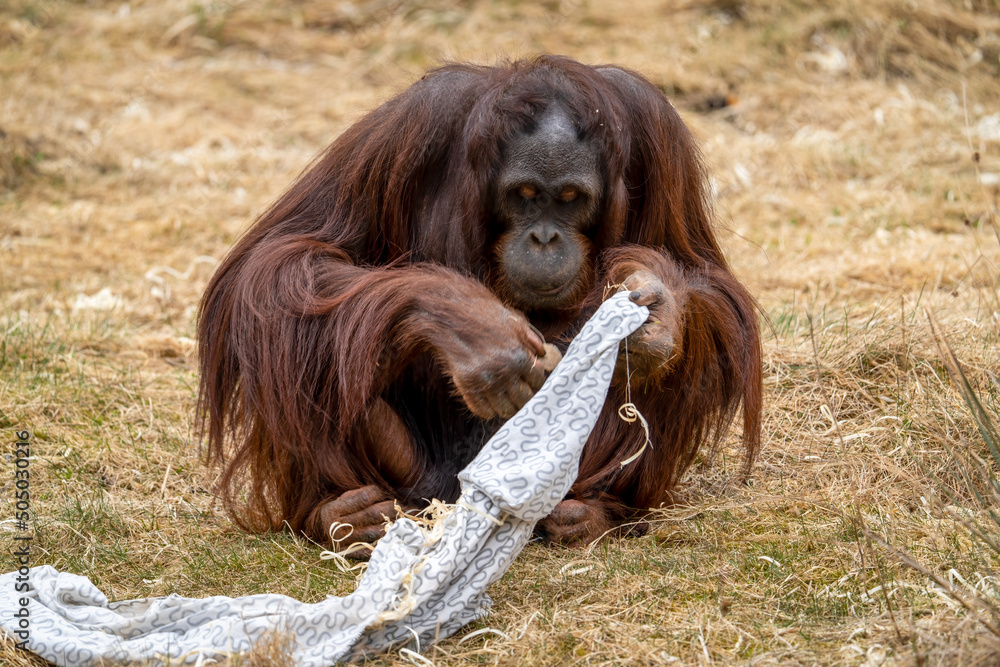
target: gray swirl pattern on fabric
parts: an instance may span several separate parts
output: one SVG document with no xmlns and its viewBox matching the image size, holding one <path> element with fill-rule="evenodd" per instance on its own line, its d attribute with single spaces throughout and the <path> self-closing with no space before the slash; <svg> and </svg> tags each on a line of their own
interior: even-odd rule
<svg viewBox="0 0 1000 667">
<path fill-rule="evenodd" d="M 87 578 L 42 566 L 30 569 L 30 592 L 15 592 L 15 572 L 0 576 L 0 627 L 20 642 L 18 619 L 13 617 L 22 597 L 28 598 L 30 625 L 27 648 L 57 665 L 86 666 L 105 660 L 151 660 L 176 664 L 247 651 L 270 630 L 286 631 L 294 637 L 296 662 L 307 667 L 320 667 L 344 660 L 355 660 L 407 644 L 417 635 L 423 648 L 458 631 L 462 626 L 488 613 L 491 603 L 485 589 L 500 578 L 530 538 L 535 523 L 549 514 L 568 491 L 576 477 L 580 453 L 595 424 L 608 391 L 620 340 L 638 328 L 648 317 L 648 310 L 629 301 L 625 292 L 609 298 L 582 329 L 540 391 L 503 426 L 459 476 L 464 493 L 445 518 L 441 537 L 432 541 L 414 520 L 398 519 L 373 551 L 369 566 L 353 594 L 308 605 L 283 595 L 265 594 L 234 598 L 218 596 L 195 600 L 175 595 L 111 603 Z M 412 611 L 393 621 L 401 604 Z"/>
</svg>

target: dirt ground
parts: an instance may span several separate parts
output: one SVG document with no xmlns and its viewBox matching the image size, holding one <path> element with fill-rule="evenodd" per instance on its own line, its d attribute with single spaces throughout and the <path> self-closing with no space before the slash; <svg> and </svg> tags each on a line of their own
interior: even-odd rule
<svg viewBox="0 0 1000 667">
<path fill-rule="evenodd" d="M 986 526 L 987 541 L 1000 531 L 988 510 L 998 502 L 974 497 L 984 479 L 964 480 L 962 460 L 990 459 L 989 436 L 957 390 L 930 321 L 951 346 L 987 414 L 997 415 L 1000 247 L 996 216 L 1000 177 L 1000 4 L 995 0 L 845 0 L 839 3 L 718 0 L 517 0 L 320 2 L 315 0 L 119 1 L 5 0 L 0 7 L 0 416 L 10 462 L 15 431 L 31 431 L 34 561 L 91 577 L 112 599 L 165 595 L 283 593 L 311 601 L 352 590 L 354 579 L 320 558 L 321 548 L 289 534 L 245 535 L 231 524 L 211 495 L 214 473 L 204 467 L 192 428 L 197 379 L 194 327 L 198 299 L 216 262 L 259 213 L 327 143 L 363 114 L 445 60 L 489 62 L 547 52 L 635 68 L 663 88 L 697 134 L 710 167 L 720 234 L 735 271 L 757 297 L 766 323 L 764 451 L 747 487 L 729 482 L 739 463 L 732 450 L 694 465 L 684 486 L 689 505 L 659 512 L 648 536 L 574 550 L 530 545 L 492 593 L 495 612 L 467 630 L 492 629 L 462 642 L 463 633 L 424 652 L 433 664 L 1000 664 L 1000 642 L 978 619 L 997 621 L 997 552 L 969 526 Z M 7 642 L 0 647 L 0 664 L 40 665 Z M 241 664 L 284 665 L 274 644 Z M 971 613 L 944 590 L 951 585 L 977 601 Z M 12 498 L 13 464 L 0 480 L 5 498 Z M 14 535 L 12 502 L 0 530 Z M 393 655 L 374 664 L 406 663 Z"/>
</svg>

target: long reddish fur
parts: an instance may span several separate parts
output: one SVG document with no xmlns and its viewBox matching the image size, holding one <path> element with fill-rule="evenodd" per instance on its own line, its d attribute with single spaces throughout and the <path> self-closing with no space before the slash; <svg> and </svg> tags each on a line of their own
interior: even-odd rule
<svg viewBox="0 0 1000 667">
<path fill-rule="evenodd" d="M 316 535 L 309 516 L 323 500 L 366 484 L 379 484 L 390 494 L 430 471 L 380 397 L 420 354 L 433 353 L 444 329 L 475 330 L 474 306 L 497 298 L 490 289 L 494 275 L 488 219 L 491 188 L 504 144 L 552 100 L 558 100 L 604 153 L 605 191 L 591 293 L 544 333 L 570 332 L 594 310 L 608 283 L 618 283 L 639 267 L 655 273 L 683 304 L 684 332 L 679 361 L 662 377 L 631 389 L 631 398 L 648 421 L 654 448 L 622 470 L 618 462 L 643 446 L 643 431 L 618 419 L 617 408 L 627 396 L 623 382 L 614 385 L 585 451 L 571 497 L 605 502 L 613 519 L 666 502 L 701 446 L 715 446 L 740 412 L 747 470 L 758 453 L 762 388 L 758 326 L 753 299 L 731 273 L 714 235 L 699 154 L 688 130 L 662 93 L 638 75 L 615 67 L 594 68 L 561 57 L 545 56 L 495 67 L 455 64 L 438 69 L 361 119 L 333 142 L 233 247 L 210 282 L 202 302 L 199 329 L 201 384 L 198 408 L 210 458 L 224 466 L 219 486 L 226 506 L 240 526 L 250 530 L 280 529 L 284 525 Z"/>
</svg>

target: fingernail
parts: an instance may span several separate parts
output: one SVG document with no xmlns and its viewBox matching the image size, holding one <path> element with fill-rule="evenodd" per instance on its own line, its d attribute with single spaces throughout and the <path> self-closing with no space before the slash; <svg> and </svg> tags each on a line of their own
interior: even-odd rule
<svg viewBox="0 0 1000 667">
<path fill-rule="evenodd" d="M 630 300 L 637 302 L 641 297 L 641 293 L 638 291 L 632 291 L 629 296 Z"/>
<path fill-rule="evenodd" d="M 545 339 L 541 332 L 534 325 L 529 322 L 528 325 L 531 330 L 536 334 L 538 341 L 537 341 L 542 350 L 543 355 L 544 352 Z"/>
</svg>

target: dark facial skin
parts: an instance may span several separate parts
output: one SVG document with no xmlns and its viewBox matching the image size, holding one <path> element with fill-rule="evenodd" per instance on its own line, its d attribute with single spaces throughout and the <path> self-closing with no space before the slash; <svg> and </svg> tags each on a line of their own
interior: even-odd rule
<svg viewBox="0 0 1000 667">
<path fill-rule="evenodd" d="M 602 186 L 598 147 L 581 139 L 572 121 L 561 107 L 552 104 L 539 118 L 535 130 L 517 135 L 505 148 L 505 161 L 496 183 L 497 191 L 495 215 L 503 230 L 497 245 L 502 282 L 509 299 L 526 311 L 569 307 L 580 299 L 587 288 L 592 241 L 588 234 L 594 231 Z"/>
</svg>

